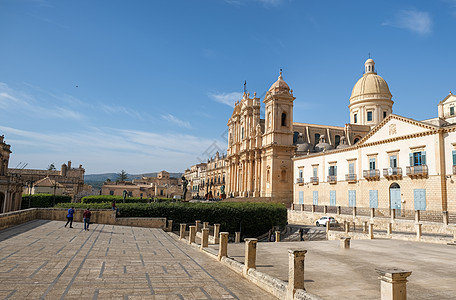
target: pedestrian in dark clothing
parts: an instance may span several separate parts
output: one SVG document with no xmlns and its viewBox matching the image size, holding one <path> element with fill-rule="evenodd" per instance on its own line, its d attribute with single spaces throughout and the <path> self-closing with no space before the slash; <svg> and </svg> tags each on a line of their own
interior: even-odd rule
<svg viewBox="0 0 456 300">
<path fill-rule="evenodd" d="M 84 229 L 85 230 L 89 231 L 89 227 L 91 215 L 90 209 L 88 208 L 84 211 L 83 215 Z"/>
<path fill-rule="evenodd" d="M 303 239 L 304 233 L 304 231 L 301 227 L 299 230 L 300 237 L 300 241 L 304 241 L 304 237 Z"/>
<path fill-rule="evenodd" d="M 68 209 L 67 219 L 67 223 L 65 224 L 65 228 L 68 224 L 68 223 L 70 224 L 69 228 L 73 228 L 72 226 L 73 220 L 73 216 L 75 212 L 74 207 L 70 207 L 72 208 Z"/>
</svg>

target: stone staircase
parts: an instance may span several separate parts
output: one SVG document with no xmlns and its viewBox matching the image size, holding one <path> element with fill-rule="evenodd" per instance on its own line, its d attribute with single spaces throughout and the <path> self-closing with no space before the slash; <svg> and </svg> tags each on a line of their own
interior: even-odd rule
<svg viewBox="0 0 456 300">
<path fill-rule="evenodd" d="M 304 236 L 303 234 L 304 241 L 313 241 L 326 240 L 326 235 L 325 228 L 319 228 L 304 226 L 299 226 L 287 225 L 287 230 L 285 235 L 282 235 L 281 241 L 285 242 L 300 241 L 300 235 L 299 230 L 301 227 L 304 231 Z"/>
</svg>

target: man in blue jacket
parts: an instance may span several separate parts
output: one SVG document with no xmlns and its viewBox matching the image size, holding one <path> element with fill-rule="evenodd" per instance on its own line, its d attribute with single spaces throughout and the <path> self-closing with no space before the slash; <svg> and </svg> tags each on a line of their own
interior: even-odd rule
<svg viewBox="0 0 456 300">
<path fill-rule="evenodd" d="M 73 220 L 73 216 L 75 212 L 74 207 L 70 207 L 72 208 L 68 209 L 67 220 L 68 218 L 67 224 L 66 222 L 65 227 L 70 223 L 70 224 L 69 228 L 73 228 L 72 226 Z"/>
</svg>

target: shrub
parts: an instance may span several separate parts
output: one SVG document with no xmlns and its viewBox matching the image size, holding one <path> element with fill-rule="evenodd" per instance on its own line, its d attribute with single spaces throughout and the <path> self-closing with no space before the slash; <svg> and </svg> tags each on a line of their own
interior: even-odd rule
<svg viewBox="0 0 456 300">
<path fill-rule="evenodd" d="M 81 199 L 81 203 L 111 203 L 115 200 L 117 205 L 117 203 L 123 203 L 123 197 L 121 196 L 107 195 L 96 195 L 92 196 L 86 196 Z M 177 199 L 163 198 L 158 198 L 154 200 L 152 200 L 149 198 L 142 198 L 132 197 L 129 197 L 125 198 L 125 203 L 147 203 L 155 201 L 156 202 L 170 201 L 174 201 Z"/>
<path fill-rule="evenodd" d="M 54 195 L 50 194 L 35 194 L 33 195 L 24 195 L 22 196 L 22 200 L 21 209 L 34 208 L 43 208 L 50 207 L 54 206 Z M 55 204 L 64 203 L 70 203 L 72 199 L 72 197 L 71 196 L 61 195 L 55 195 Z"/>
</svg>

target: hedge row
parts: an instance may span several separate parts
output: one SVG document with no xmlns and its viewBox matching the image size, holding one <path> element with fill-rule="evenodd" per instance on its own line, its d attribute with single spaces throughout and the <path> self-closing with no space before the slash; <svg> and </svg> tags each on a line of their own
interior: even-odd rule
<svg viewBox="0 0 456 300">
<path fill-rule="evenodd" d="M 156 203 L 144 204 L 140 203 L 132 204 L 126 204 L 120 203 L 116 206 L 119 207 L 120 217 L 165 217 L 173 221 L 174 229 L 178 229 L 179 223 L 194 224 L 195 220 L 207 221 L 211 224 L 217 223 L 221 224 L 221 231 L 233 233 L 239 230 L 244 237 L 255 237 L 265 233 L 274 226 L 284 227 L 287 222 L 287 212 L 286 207 L 282 204 L 260 203 L 235 203 L 231 202 L 225 203 L 221 202 L 215 203 L 167 203 Z M 110 208 L 110 203 L 97 203 L 85 204 L 81 203 L 79 204 L 61 204 L 56 207 L 68 207 L 72 205 L 78 208 L 90 207 L 96 209 Z"/>
<path fill-rule="evenodd" d="M 34 194 L 32 195 L 24 195 L 22 196 L 22 200 L 21 209 L 34 208 L 42 208 L 51 207 L 55 205 L 53 204 L 65 203 L 70 203 L 72 199 L 72 197 L 71 196 L 63 195 L 55 195 L 55 203 L 54 202 L 54 195 L 50 194 Z"/>
<path fill-rule="evenodd" d="M 116 203 L 124 203 L 123 197 L 121 196 L 107 195 L 93 195 L 91 196 L 86 196 L 81 199 L 81 203 L 86 203 L 84 204 L 93 203 L 112 203 L 115 199 Z M 149 198 L 148 198 L 126 197 L 128 198 L 125 198 L 125 203 L 149 203 L 152 201 L 157 202 L 170 201 L 174 201 L 177 199 L 163 198 L 156 198 L 154 201 Z"/>
</svg>

